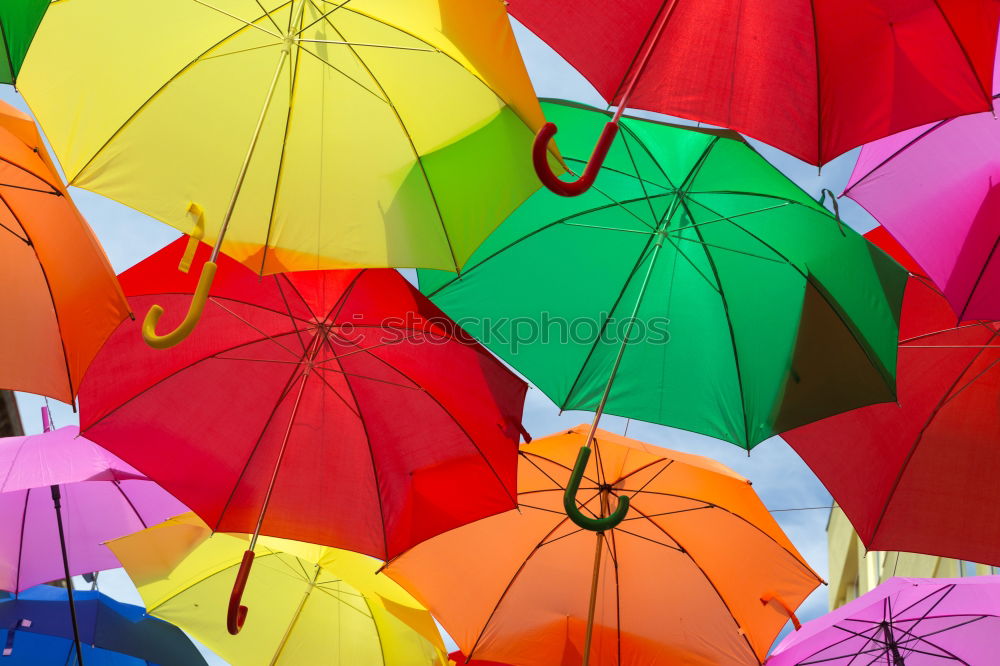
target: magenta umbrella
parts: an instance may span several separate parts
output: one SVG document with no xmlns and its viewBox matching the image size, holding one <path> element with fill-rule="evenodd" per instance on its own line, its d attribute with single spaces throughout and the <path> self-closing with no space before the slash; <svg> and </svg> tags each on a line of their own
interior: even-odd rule
<svg viewBox="0 0 1000 666">
<path fill-rule="evenodd" d="M 872 214 L 920 265 L 946 297 L 959 320 L 981 319 L 1000 320 L 1000 159 L 1000 124 L 994 115 L 998 110 L 998 100 L 994 97 L 994 111 L 951 119 L 906 131 L 864 146 L 844 194 L 856 201 Z"/>
<path fill-rule="evenodd" d="M 77 426 L 69 426 L 37 435 L 0 438 L 0 548 L 0 589 L 18 592 L 41 583 L 63 578 L 64 571 L 52 488 L 58 488 L 61 499 L 67 555 L 72 576 L 122 566 L 103 542 L 135 532 L 187 511 L 186 507 L 135 469 L 96 444 L 80 436 Z"/>
<path fill-rule="evenodd" d="M 892 666 L 943 666 L 947 664 L 997 664 L 997 635 L 1000 630 L 1000 578 L 992 576 L 949 579 L 892 578 L 868 593 L 821 617 L 802 625 L 801 629 L 790 634 L 778 645 L 766 661 L 767 666 L 817 665 L 830 666 L 862 666 L 880 664 Z"/>
</svg>

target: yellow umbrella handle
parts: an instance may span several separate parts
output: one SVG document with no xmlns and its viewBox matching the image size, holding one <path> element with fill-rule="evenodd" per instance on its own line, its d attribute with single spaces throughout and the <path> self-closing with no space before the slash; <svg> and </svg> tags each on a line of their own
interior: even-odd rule
<svg viewBox="0 0 1000 666">
<path fill-rule="evenodd" d="M 164 311 L 160 305 L 153 305 L 147 314 L 142 327 L 142 334 L 145 341 L 149 346 L 158 349 L 166 349 L 179 343 L 189 335 L 197 324 L 204 310 L 217 267 L 214 262 L 210 261 L 204 264 L 199 280 L 186 316 L 177 328 L 170 332 L 163 335 L 156 334 L 156 328 Z"/>
<path fill-rule="evenodd" d="M 244 624 L 249 609 L 241 603 L 242 597 L 252 566 L 255 555 L 254 550 L 246 550 L 244 555 L 233 586 L 227 612 L 227 627 L 230 634 L 235 635 L 239 634 Z"/>
<path fill-rule="evenodd" d="M 594 183 L 602 167 L 608 152 L 618 131 L 618 121 L 614 120 L 606 124 L 592 153 L 591 157 L 582 174 L 576 181 L 563 181 L 553 174 L 548 163 L 548 143 L 559 130 L 554 123 L 548 122 L 544 124 L 535 137 L 532 152 L 533 164 L 537 175 L 546 188 L 558 195 L 567 197 L 578 196 L 588 190 Z"/>
</svg>

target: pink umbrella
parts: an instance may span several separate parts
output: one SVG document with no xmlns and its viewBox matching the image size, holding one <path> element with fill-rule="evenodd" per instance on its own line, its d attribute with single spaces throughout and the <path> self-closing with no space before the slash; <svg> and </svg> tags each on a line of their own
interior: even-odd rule
<svg viewBox="0 0 1000 666">
<path fill-rule="evenodd" d="M 845 192 L 874 216 L 917 262 L 943 293 L 960 320 L 979 319 L 1000 320 L 1000 160 L 1000 122 L 996 118 L 998 100 L 994 97 L 994 111 L 947 120 L 906 131 L 864 146 Z"/>
<path fill-rule="evenodd" d="M 87 439 L 79 436 L 77 427 L 69 426 L 38 435 L 0 438 L 0 589 L 17 592 L 41 583 L 65 577 L 62 549 L 53 497 L 57 488 L 61 498 L 69 574 L 76 575 L 122 566 L 103 542 L 135 532 L 187 511 L 186 507 L 135 469 Z"/>
<path fill-rule="evenodd" d="M 951 664 L 997 664 L 997 633 L 1000 628 L 1000 577 L 986 576 L 951 579 L 923 579 L 893 578 L 857 599 L 804 625 L 784 639 L 767 659 L 767 666 L 861 666 L 887 664 L 894 666 L 925 666 Z"/>
</svg>

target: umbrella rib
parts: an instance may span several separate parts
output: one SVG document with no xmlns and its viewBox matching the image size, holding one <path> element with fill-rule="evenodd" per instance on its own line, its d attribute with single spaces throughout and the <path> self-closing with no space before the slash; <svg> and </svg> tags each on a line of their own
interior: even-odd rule
<svg viewBox="0 0 1000 666">
<path fill-rule="evenodd" d="M 380 48 L 409 51 L 440 53 L 438 49 L 433 49 L 417 47 L 411 47 L 395 45 L 382 44 L 359 42 L 351 42 L 336 40 L 300 39 L 297 42 L 352 46 Z"/>
<path fill-rule="evenodd" d="M 282 40 L 282 35 L 271 31 L 256 25 L 256 21 L 266 16 L 273 24 L 274 22 L 270 13 L 261 6 L 264 15 L 257 18 L 254 22 L 250 22 L 222 9 L 207 3 L 202 0 L 190 0 L 193 2 L 231 18 L 243 24 L 245 29 L 247 27 L 252 27 L 265 33 L 279 40 Z M 281 9 L 282 5 L 274 9 Z"/>
<path fill-rule="evenodd" d="M 385 520 L 385 513 L 382 495 L 382 489 L 379 478 L 378 469 L 369 431 L 362 412 L 362 407 L 352 386 L 349 379 L 346 375 L 344 380 L 355 406 L 356 413 L 361 424 L 370 458 L 372 474 L 375 486 L 375 494 L 378 500 L 378 507 L 381 526 L 382 545 L 383 545 L 382 559 L 388 562 L 389 556 L 387 531 Z M 327 338 L 324 343 L 336 354 L 330 342 Z M 337 364 L 341 371 L 345 370 L 338 359 Z M 326 380 L 320 374 L 316 375 L 326 384 Z M 346 297 L 342 300 L 346 302 Z M 333 392 L 339 396 L 338 392 Z M 353 282 L 351 288 L 353 289 Z"/>
<path fill-rule="evenodd" d="M 318 371 L 324 371 L 345 376 L 376 382 L 404 389 L 421 391 L 423 388 L 416 386 L 411 386 L 378 378 L 352 373 L 328 367 L 313 366 Z"/>
<path fill-rule="evenodd" d="M 664 237 L 667 242 L 670 243 L 678 255 L 686 261 L 713 291 L 719 293 L 719 288 L 701 269 L 675 241 L 671 234 L 667 233 Z M 672 273 L 671 281 L 676 271 L 676 259 L 674 262 L 674 273 Z"/>
<path fill-rule="evenodd" d="M 268 340 L 266 338 L 259 338 L 243 342 L 226 349 L 221 350 L 212 355 L 200 358 L 171 372 L 163 378 L 157 380 L 137 393 L 113 408 L 87 426 L 87 430 L 91 429 L 108 417 L 162 383 L 187 370 L 207 360 L 215 359 L 217 354 L 222 354 L 239 348 L 243 346 L 247 346 Z M 290 335 L 293 333 L 289 332 L 284 335 Z"/>
<path fill-rule="evenodd" d="M 316 53 L 302 45 L 299 41 L 293 42 L 298 49 L 310 55 L 317 60 L 367 92 L 380 101 L 387 104 L 390 103 L 375 91 L 371 89 L 347 73 Z"/>
<path fill-rule="evenodd" d="M 646 184 L 640 175 L 638 165 L 635 160 L 632 150 L 627 139 L 630 135 L 626 132 L 622 137 L 622 143 L 625 148 L 631 164 L 635 172 L 635 177 L 639 184 L 649 209 L 654 226 L 657 220 L 657 216 L 649 198 L 649 193 L 646 187 Z M 655 226 L 649 228 L 655 232 Z"/>
<path fill-rule="evenodd" d="M 535 461 L 530 458 L 537 457 L 541 460 L 552 463 L 565 470 L 567 473 L 572 472 L 572 468 L 568 467 L 548 458 L 522 450 L 518 454 L 531 464 L 556 485 L 556 489 L 565 490 L 565 487 L 559 484 L 558 481 L 542 469 Z M 582 478 L 595 485 L 595 490 L 598 484 L 598 481 L 589 477 L 584 474 Z"/>
<path fill-rule="evenodd" d="M 632 518 L 625 518 L 623 522 L 640 520 L 644 518 L 652 518 L 661 517 L 709 509 L 718 508 L 714 505 L 710 504 L 705 504 L 707 505 L 662 512 L 654 513 Z"/>
<path fill-rule="evenodd" d="M 505 494 L 511 501 L 513 505 L 517 506 L 517 497 L 512 495 L 491 462 L 482 451 L 475 440 L 458 420 L 438 399 L 434 394 L 425 390 L 423 394 L 428 396 L 450 419 L 467 439 L 491 471 Z M 387 361 L 370 352 L 368 348 L 362 348 L 371 357 L 417 386 L 421 385 L 407 374 Z M 478 355 L 482 355 L 477 346 L 476 351 Z M 350 386 L 350 380 L 345 378 L 345 382 Z"/>
<path fill-rule="evenodd" d="M 260 0 L 254 0 L 260 9 L 267 17 L 278 33 L 282 32 L 280 27 L 268 11 L 263 5 Z"/>
<path fill-rule="evenodd" d="M 281 279 L 275 279 L 275 283 L 292 325 L 295 330 L 302 352 L 306 352 L 307 346 L 302 337 L 302 332 L 296 324 L 296 318 L 293 314 L 289 303 L 281 283 Z M 311 311 L 307 303 L 306 308 Z"/>
<path fill-rule="evenodd" d="M 740 395 L 740 401 L 744 431 L 743 436 L 743 441 L 749 451 L 751 447 L 747 404 L 739 352 L 735 334 L 735 330 L 729 308 L 725 290 L 722 283 L 720 273 L 707 243 L 704 251 L 718 288 L 718 292 L 725 315 L 728 328 L 735 367 L 735 372 Z M 690 218 L 695 219 L 685 199 L 681 199 L 681 203 Z M 706 243 L 700 227 L 693 230 L 703 244 Z"/>
<path fill-rule="evenodd" d="M 282 390 L 271 411 L 265 420 L 258 437 L 248 455 L 240 473 L 237 477 L 222 509 L 219 513 L 212 530 L 214 532 L 219 531 L 221 523 L 258 449 L 279 408 L 290 393 L 296 382 L 302 375 L 296 367 L 290 374 L 285 386 Z M 303 361 L 308 354 L 308 350 L 302 357 Z"/>
<path fill-rule="evenodd" d="M 671 194 L 675 191 L 668 186 L 667 187 L 636 174 L 629 173 L 611 166 L 603 165 L 600 171 L 616 174 L 637 181 L 642 185 L 647 184 L 652 185 L 663 191 L 655 193 L 657 195 L 650 195 L 646 191 L 643 186 L 644 196 L 636 198 L 640 200 L 659 195 Z M 585 165 L 589 162 L 590 156 L 584 157 L 563 156 L 563 161 L 578 163 Z M 602 190 L 597 191 L 609 199 L 614 199 Z"/>
<path fill-rule="evenodd" d="M 975 323 L 965 324 L 949 328 L 934 331 L 910 337 L 899 341 L 898 345 L 902 348 L 908 343 L 926 338 L 961 330 L 972 328 L 977 328 L 982 327 L 982 321 L 976 321 Z M 925 348 L 932 348 L 937 347 L 937 345 L 930 345 Z M 953 346 L 945 345 L 941 348 L 950 348 Z M 992 332 L 987 328 L 986 330 Z"/>
<path fill-rule="evenodd" d="M 375 75 L 372 70 L 353 46 L 346 46 L 371 78 L 373 83 L 383 95 L 404 136 L 422 175 L 435 209 L 439 223 L 443 232 L 456 273 L 461 273 L 458 261 L 437 197 L 434 192 L 429 175 L 423 162 L 423 158 L 418 151 L 397 107 L 393 102 L 387 91 Z M 347 37 L 327 18 L 325 21 L 340 38 L 347 41 Z"/>
<path fill-rule="evenodd" d="M 4 183 L 0 183 L 4 187 L 33 191 L 44 194 L 60 196 L 64 196 L 62 189 L 62 183 L 57 179 L 55 183 L 51 182 L 42 176 L 22 165 L 16 163 L 4 156 L 0 156 L 0 163 L 6 163 L 18 171 L 23 173 L 39 181 L 50 188 L 52 191 L 31 188 Z M 41 148 L 28 146 L 28 143 L 23 145 L 33 148 L 37 152 L 41 153 Z"/>
<path fill-rule="evenodd" d="M 663 458 L 655 462 L 667 462 L 662 468 L 658 470 L 641 486 L 630 496 L 630 499 L 634 497 L 645 490 L 647 486 L 655 480 L 658 476 L 672 465 L 675 461 L 672 459 Z M 650 467 L 656 463 L 651 463 L 648 465 L 643 466 L 616 480 L 616 485 L 623 483 L 627 479 L 639 472 Z"/>
<path fill-rule="evenodd" d="M 761 260 L 777 263 L 781 265 L 786 265 L 786 263 L 780 259 L 769 257 L 727 247 L 679 235 L 675 235 L 676 239 L 695 243 L 708 248 L 712 248 L 726 251 Z M 699 225 L 696 229 L 700 229 Z"/>
<path fill-rule="evenodd" d="M 675 235 L 688 229 L 705 226 L 722 222 L 730 222 L 734 219 L 771 211 L 786 207 L 790 205 L 801 205 L 794 202 L 784 202 L 773 206 L 727 216 L 717 217 L 716 219 L 706 220 L 699 222 L 695 222 L 668 233 Z M 688 197 L 703 207 L 705 206 L 692 196 Z"/>
<path fill-rule="evenodd" d="M 276 340 L 274 336 L 269 335 L 261 329 L 212 298 L 211 302 L 219 307 L 256 332 L 263 336 L 263 339 L 268 340 L 275 343 L 282 349 L 290 354 L 294 358 L 299 358 L 298 354 Z M 298 328 L 292 323 L 293 332 L 298 333 Z M 282 333 L 281 336 L 289 335 L 292 333 Z M 300 364 L 304 358 L 304 356 L 298 360 Z"/>
<path fill-rule="evenodd" d="M 824 582 L 822 578 L 812 570 L 812 568 L 802 558 L 791 551 L 775 539 L 772 535 L 761 529 L 758 525 L 739 514 L 714 503 L 711 507 L 721 510 L 742 521 L 770 540 L 782 550 L 804 567 L 819 581 Z M 697 498 L 665 492 L 645 490 L 643 493 L 652 495 L 672 497 L 680 499 L 703 502 L 706 501 Z"/>
<path fill-rule="evenodd" d="M 717 596 L 736 626 L 737 632 L 746 642 L 747 646 L 751 653 L 757 660 L 759 664 L 761 661 L 742 626 L 718 588 L 712 579 L 680 541 L 679 541 L 658 523 L 650 519 L 649 523 L 658 529 L 666 536 L 675 542 L 679 548 L 681 553 L 685 555 L 693 565 L 700 572 Z M 633 503 L 629 508 L 643 515 L 642 511 Z"/>
<path fill-rule="evenodd" d="M 318 6 L 313 2 L 309 2 L 320 15 L 316 20 L 303 27 L 300 26 L 299 30 L 296 34 L 296 36 L 303 34 L 307 30 L 317 24 L 326 21 L 330 15 L 347 5 L 352 0 L 345 0 L 326 13 Z"/>
<path fill-rule="evenodd" d="M 953 630 L 981 620 L 996 617 L 993 615 L 978 615 L 957 624 L 930 632 L 916 637 L 922 640 L 929 636 L 933 636 L 944 632 Z M 945 617 L 954 617 L 945 615 L 946 616 L 934 616 L 936 620 Z M 908 622 L 910 620 L 903 620 L 904 622 Z M 910 627 L 911 631 L 914 627 Z"/>
<path fill-rule="evenodd" d="M 354 407 L 332 384 L 330 384 L 323 376 L 318 373 L 314 373 L 316 378 L 339 399 L 343 402 L 343 403 L 357 418 L 361 419 L 360 408 L 355 401 Z"/>
<path fill-rule="evenodd" d="M 290 83 L 287 109 L 274 188 L 272 196 L 267 228 L 264 240 L 259 275 L 263 276 L 277 206 L 279 191 L 284 173 L 285 161 L 288 139 L 292 118 L 293 101 L 298 82 L 301 59 L 301 54 L 296 50 L 295 62 L 290 67 Z M 299 11 L 299 22 L 304 21 L 304 11 Z M 317 256 L 320 251 L 317 247 Z"/>
<path fill-rule="evenodd" d="M 655 539 L 635 533 L 620 527 L 621 526 L 616 526 L 611 532 L 620 532 L 642 540 L 644 540 L 676 552 L 684 552 L 676 545 L 671 545 Z"/>
<path fill-rule="evenodd" d="M 657 168 L 663 176 L 670 188 L 675 188 L 672 180 L 667 173 L 656 157 L 645 144 L 631 128 L 627 122 L 622 121 L 618 124 L 624 133 L 632 137 L 635 142 L 639 145 Z"/>
<path fill-rule="evenodd" d="M 274 42 L 272 43 L 265 44 L 238 50 L 219 53 L 209 56 L 202 57 L 200 61 L 205 61 L 213 59 L 242 54 L 263 49 L 281 45 L 283 42 Z"/>
<path fill-rule="evenodd" d="M 8 210 L 14 220 L 22 230 L 35 257 L 45 283 L 57 328 L 59 332 L 59 342 L 69 390 L 69 401 L 72 405 L 77 388 L 74 384 L 60 316 L 48 275 L 29 232 L 21 222 L 19 217 L 7 201 L 6 197 L 0 192 L 0 201 Z"/>
<path fill-rule="evenodd" d="M 564 515 L 562 519 L 548 532 L 541 539 L 536 545 L 527 555 L 524 560 L 514 573 L 501 593 L 494 607 L 484 623 L 471 648 L 466 656 L 468 661 L 472 659 L 477 648 L 490 623 L 512 587 L 528 564 L 534 556 L 546 542 L 546 540 L 570 519 Z"/>
<path fill-rule="evenodd" d="M 979 358 L 984 350 L 980 349 L 968 362 L 939 400 L 926 419 L 902 463 L 894 481 L 882 504 L 882 509 L 871 533 L 870 539 L 873 543 L 908 466 L 922 440 L 924 434 L 929 427 L 939 411 L 945 406 L 951 393 L 971 367 Z M 996 331 L 991 337 L 988 343 L 995 339 L 1000 331 Z"/>
<path fill-rule="evenodd" d="M 144 530 L 149 527 L 131 500 L 121 487 L 120 482 L 116 480 L 110 482 L 120 494 L 141 524 Z M 151 479 L 149 482 L 152 483 Z"/>
<path fill-rule="evenodd" d="M 382 662 L 383 666 L 387 666 L 387 662 L 385 654 L 385 648 L 380 628 L 377 622 L 374 622 L 374 612 L 367 598 L 362 597 L 369 611 L 370 616 L 372 617 L 376 635 L 377 636 L 380 650 L 380 654 L 382 658 Z"/>
<path fill-rule="evenodd" d="M 204 56 L 245 31 L 248 26 L 244 25 L 227 35 L 204 51 L 173 74 L 144 101 L 122 123 L 76 172 L 71 179 L 67 173 L 67 178 L 71 181 L 90 166 L 134 119 L 169 86 L 200 61 Z M 287 1 L 274 9 L 277 10 L 291 4 L 292 0 Z M 200 0 L 191 0 L 202 4 Z M 281 36 L 273 35 L 279 39 Z M 261 16 L 256 21 L 265 17 Z M 254 26 L 261 30 L 260 26 Z M 265 30 L 266 34 L 272 34 Z"/>
<path fill-rule="evenodd" d="M 939 0 L 934 0 L 934 4 L 948 28 L 955 42 L 962 54 L 973 78 L 976 82 L 986 102 L 987 110 L 992 110 L 992 95 L 984 86 L 963 41 L 959 38 L 951 21 L 946 13 L 942 8 Z"/>
<path fill-rule="evenodd" d="M 471 272 L 519 244 L 555 226 L 566 223 L 570 220 L 618 206 L 642 201 L 644 197 L 637 197 L 632 199 L 627 199 L 620 202 L 615 200 L 610 203 L 574 213 L 544 225 L 520 237 L 477 262 L 466 266 L 463 270 L 461 278 L 457 277 L 450 279 L 439 287 L 426 295 L 431 298 L 450 285 L 468 276 Z M 669 192 L 661 195 L 652 195 L 655 197 L 670 196 Z M 620 229 L 618 231 L 634 231 Z"/>
<path fill-rule="evenodd" d="M 854 325 L 829 298 L 825 290 L 816 283 L 812 275 L 805 272 L 778 250 L 748 229 L 737 223 L 731 218 L 726 218 L 731 224 L 756 240 L 787 262 L 787 265 L 799 273 L 806 282 L 813 286 L 818 294 L 851 334 L 851 336 L 865 354 L 871 365 L 878 371 L 886 385 L 891 387 L 895 387 L 895 378 L 891 377 L 881 362 L 873 353 L 863 338 L 856 331 Z M 698 205 L 715 215 L 720 214 L 701 202 L 693 199 Z"/>
</svg>

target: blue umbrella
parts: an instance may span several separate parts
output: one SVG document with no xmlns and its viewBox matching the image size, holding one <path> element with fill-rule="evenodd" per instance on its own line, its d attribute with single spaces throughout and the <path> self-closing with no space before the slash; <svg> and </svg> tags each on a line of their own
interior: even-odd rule
<svg viewBox="0 0 1000 666">
<path fill-rule="evenodd" d="M 207 666 L 207 662 L 187 636 L 175 626 L 147 615 L 142 607 L 122 603 L 98 592 L 76 590 L 74 594 L 77 618 L 86 666 L 139 666 L 143 664 L 158 664 L 164 666 Z M 16 597 L 0 601 L 0 665 L 71 666 L 78 663 L 72 623 L 69 615 L 67 590 L 43 585 L 26 590 Z"/>
</svg>

